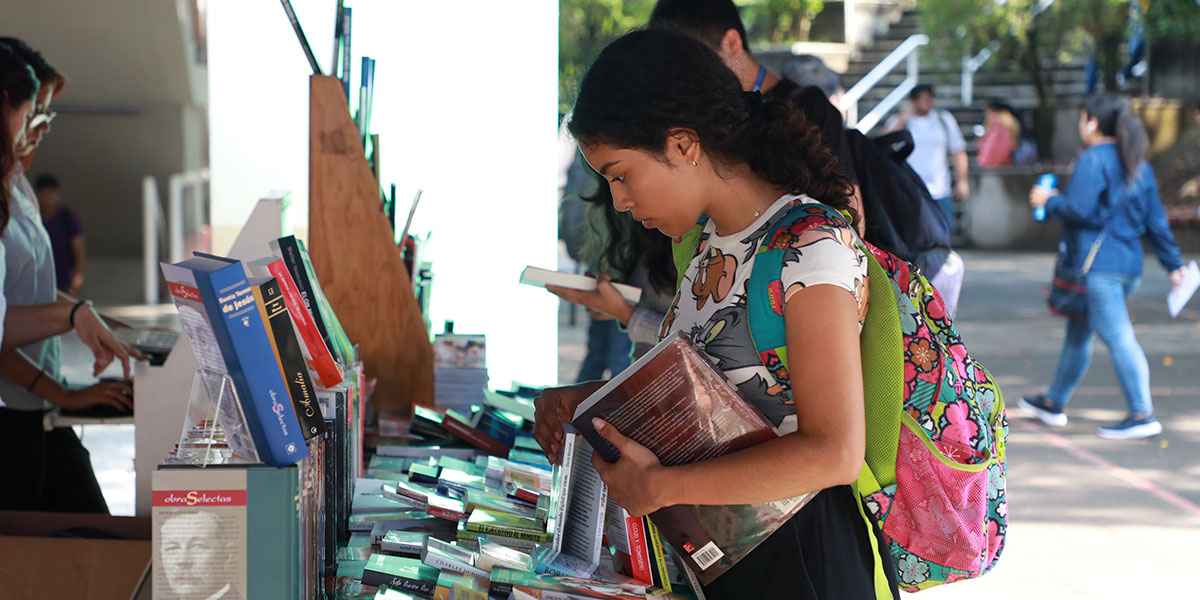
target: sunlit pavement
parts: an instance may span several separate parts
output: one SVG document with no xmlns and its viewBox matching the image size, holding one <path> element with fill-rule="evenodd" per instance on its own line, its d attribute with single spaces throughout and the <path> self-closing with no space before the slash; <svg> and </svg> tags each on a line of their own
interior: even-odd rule
<svg viewBox="0 0 1200 600">
<path fill-rule="evenodd" d="M 1157 262 L 1147 261 L 1143 283 L 1129 303 L 1136 334 L 1149 359 L 1155 409 L 1165 428 L 1164 434 L 1148 440 L 1116 442 L 1096 437 L 1096 427 L 1122 419 L 1127 411 L 1105 346 L 1096 339 L 1091 367 L 1068 407 L 1069 425 L 1055 429 L 1027 419 L 1015 404 L 1021 395 L 1045 391 L 1053 374 L 1064 333 L 1064 323 L 1046 312 L 1042 290 L 1053 268 L 1053 255 L 964 252 L 968 270 L 956 323 L 971 353 L 987 366 L 1001 384 L 1012 425 L 1008 446 L 1009 532 L 1005 551 L 994 570 L 983 578 L 919 593 L 921 598 L 1088 598 L 1193 597 L 1200 586 L 1200 570 L 1193 559 L 1200 532 L 1200 302 L 1195 299 L 1175 321 L 1166 312 L 1165 296 L 1170 286 Z"/>
<path fill-rule="evenodd" d="M 1002 385 L 1012 425 L 1008 448 L 1010 528 L 1007 547 L 995 570 L 981 579 L 920 592 L 919 598 L 1013 599 L 1193 597 L 1200 586 L 1200 567 L 1195 566 L 1195 550 L 1200 540 L 1200 300 L 1194 300 L 1178 319 L 1170 319 L 1165 309 L 1166 277 L 1158 263 L 1148 260 L 1143 284 L 1130 302 L 1137 337 L 1148 355 L 1156 411 L 1165 428 L 1164 434 L 1149 440 L 1117 442 L 1097 438 L 1095 428 L 1124 417 L 1125 407 L 1105 346 L 1097 340 L 1091 369 L 1069 406 L 1070 425 L 1056 430 L 1025 419 L 1016 405 L 1019 395 L 1044 391 L 1053 373 L 1064 332 L 1064 322 L 1046 313 L 1042 290 L 1051 273 L 1054 257 L 1048 254 L 989 253 L 968 251 L 966 280 L 956 322 L 972 354 L 987 366 Z M 89 426 L 84 437 L 113 513 L 128 514 L 133 511 L 132 426 Z M 580 311 L 576 326 L 571 326 L 563 309 L 560 333 L 560 375 L 563 383 L 573 380 L 584 352 L 587 317 Z"/>
</svg>

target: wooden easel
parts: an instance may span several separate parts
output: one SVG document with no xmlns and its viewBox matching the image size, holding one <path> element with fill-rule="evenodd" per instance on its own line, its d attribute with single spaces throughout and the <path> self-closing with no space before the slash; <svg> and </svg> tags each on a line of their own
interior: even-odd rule
<svg viewBox="0 0 1200 600">
<path fill-rule="evenodd" d="M 408 414 L 414 404 L 433 405 L 433 351 L 413 290 L 413 286 L 381 204 L 378 183 L 365 158 L 357 129 L 352 121 L 341 82 L 333 76 L 310 77 L 310 121 L 309 248 L 314 267 L 330 303 L 352 342 L 358 345 L 368 378 L 378 378 L 372 401 L 377 412 Z"/>
</svg>

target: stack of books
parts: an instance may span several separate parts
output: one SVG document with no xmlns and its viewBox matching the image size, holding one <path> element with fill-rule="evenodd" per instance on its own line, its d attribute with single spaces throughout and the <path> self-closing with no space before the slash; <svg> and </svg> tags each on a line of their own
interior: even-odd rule
<svg viewBox="0 0 1200 600">
<path fill-rule="evenodd" d="M 551 467 L 533 439 L 524 430 L 516 434 L 508 459 L 474 448 L 472 457 L 448 455 L 443 447 L 409 443 L 402 456 L 373 456 L 369 462 L 369 478 L 357 479 L 350 524 L 351 541 L 339 551 L 339 571 L 333 592 L 378 598 L 447 598 L 464 599 L 513 598 L 578 599 L 605 598 L 623 600 L 688 597 L 618 572 L 613 555 L 604 542 L 608 502 L 607 489 L 590 463 L 592 448 L 584 438 L 568 428 L 563 464 Z"/>
<path fill-rule="evenodd" d="M 440 334 L 434 337 L 434 406 L 442 411 L 453 410 L 463 414 L 470 414 L 475 406 L 483 405 L 484 393 L 488 383 L 486 364 L 486 341 L 483 335 Z"/>
</svg>

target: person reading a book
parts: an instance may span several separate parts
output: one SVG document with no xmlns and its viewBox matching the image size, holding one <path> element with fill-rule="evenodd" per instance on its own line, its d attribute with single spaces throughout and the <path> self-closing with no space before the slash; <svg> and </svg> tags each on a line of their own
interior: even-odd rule
<svg viewBox="0 0 1200 600">
<path fill-rule="evenodd" d="M 3 289 L 7 307 L 0 363 L 0 453 L 22 457 L 21 461 L 4 461 L 0 477 L 11 483 L 0 494 L 0 508 L 106 513 L 108 509 L 91 467 L 90 457 L 70 427 L 44 431 L 43 417 L 48 401 L 60 407 L 82 409 L 99 403 L 130 411 L 132 390 L 127 383 L 116 381 L 103 382 L 80 390 L 67 389 L 60 380 L 61 354 L 57 336 L 73 329 L 93 354 L 95 375 L 118 359 L 122 362 L 126 379 L 130 376 L 129 358 L 142 356 L 118 341 L 88 301 L 58 299 L 50 240 L 42 225 L 39 205 L 22 168 L 49 127 L 49 103 L 66 79 L 37 52 L 16 38 L 0 38 L 0 44 L 20 67 L 7 66 L 0 79 L 23 78 L 22 71 L 28 71 L 34 92 L 23 121 L 10 123 L 17 133 L 11 140 L 13 161 L 5 160 L 3 206 L 6 225 L 0 237 L 3 249 L 5 275 Z"/>
<path fill-rule="evenodd" d="M 597 265 L 601 272 L 597 279 L 595 290 L 585 291 L 547 285 L 546 289 L 565 300 L 584 307 L 593 320 L 617 320 L 626 331 L 633 344 L 631 357 L 635 360 L 651 349 L 658 341 L 659 327 L 674 297 L 675 273 L 671 250 L 671 241 L 657 232 L 644 228 L 629 216 L 614 209 L 607 183 L 601 180 L 594 194 L 581 199 L 588 204 L 585 213 L 592 234 L 581 249 L 581 260 L 587 264 Z M 642 289 L 641 300 L 635 305 L 629 304 L 613 284 L 614 279 Z M 580 382 L 597 378 L 583 376 L 587 368 L 581 370 Z M 591 177 L 596 177 L 595 172 L 587 167 Z"/>
<path fill-rule="evenodd" d="M 759 245 L 784 217 L 820 202 L 850 214 L 850 182 L 837 174 L 834 156 L 821 143 L 818 131 L 785 99 L 748 92 L 710 47 L 685 34 L 660 30 L 631 32 L 606 47 L 582 80 L 570 127 L 590 165 L 609 181 L 615 208 L 669 237 L 681 236 L 706 216 L 703 232 L 660 331 L 660 338 L 680 331 L 707 354 L 744 399 L 773 423 L 781 436 L 751 448 L 683 466 L 664 467 L 652 453 L 600 420 L 594 425 L 621 453 L 615 464 L 592 459 L 611 494 L 634 517 L 676 504 L 727 505 L 763 503 L 814 493 L 814 498 L 757 548 L 703 589 L 707 598 L 895 598 L 899 591 L 877 527 L 852 486 L 863 466 L 865 447 L 864 396 L 859 337 L 867 305 L 867 261 L 850 226 L 828 220 L 781 242 L 789 249 L 780 269 L 776 308 L 786 323 L 786 359 L 768 369 L 756 351 L 748 325 L 747 288 Z M 537 401 L 535 437 L 554 462 L 562 458 L 563 422 L 602 381 L 546 390 Z"/>
</svg>

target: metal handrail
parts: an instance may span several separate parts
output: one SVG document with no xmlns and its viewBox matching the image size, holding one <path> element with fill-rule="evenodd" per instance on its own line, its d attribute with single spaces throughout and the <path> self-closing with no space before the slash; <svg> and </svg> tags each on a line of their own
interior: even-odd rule
<svg viewBox="0 0 1200 600">
<path fill-rule="evenodd" d="M 929 43 L 929 37 L 924 34 L 914 34 L 907 39 L 849 90 L 843 96 L 840 103 L 847 117 L 847 125 L 865 133 L 869 132 L 880 120 L 916 86 L 919 75 L 919 56 L 916 49 Z M 865 94 L 873 88 L 897 66 L 907 59 L 907 77 L 860 121 L 858 118 L 858 103 Z"/>
<path fill-rule="evenodd" d="M 995 51 L 999 50 L 1000 44 L 999 40 L 994 40 L 982 49 L 973 57 L 968 57 L 964 55 L 962 59 L 963 66 L 962 70 L 961 89 L 961 102 L 964 107 L 971 105 L 973 101 L 973 90 L 974 74 L 988 61 Z"/>
</svg>

